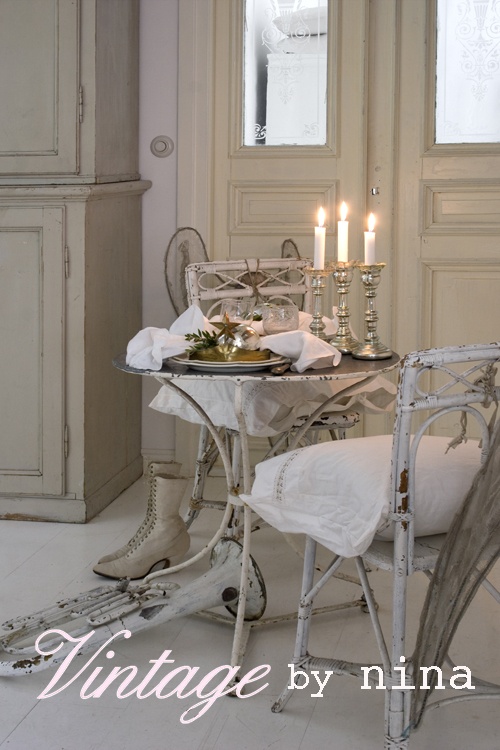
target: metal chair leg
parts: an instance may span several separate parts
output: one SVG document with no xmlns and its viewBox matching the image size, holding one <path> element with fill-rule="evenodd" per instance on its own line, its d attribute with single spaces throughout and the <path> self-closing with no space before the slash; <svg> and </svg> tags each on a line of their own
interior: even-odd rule
<svg viewBox="0 0 500 750">
<path fill-rule="evenodd" d="M 298 613 L 298 620 L 294 654 L 291 662 L 296 666 L 300 666 L 307 656 L 307 652 L 313 603 L 313 598 L 307 597 L 313 588 L 317 543 L 311 538 L 306 536 L 302 582 L 301 595 Z M 287 681 L 287 685 L 271 708 L 273 713 L 278 713 L 282 711 L 291 696 L 292 691 L 289 687 Z"/>
</svg>

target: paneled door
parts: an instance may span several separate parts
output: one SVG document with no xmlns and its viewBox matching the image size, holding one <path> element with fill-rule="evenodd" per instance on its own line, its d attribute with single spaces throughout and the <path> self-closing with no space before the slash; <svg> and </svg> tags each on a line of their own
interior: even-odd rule
<svg viewBox="0 0 500 750">
<path fill-rule="evenodd" d="M 397 188 L 394 217 L 394 235 L 393 340 L 399 351 L 425 346 L 440 346 L 500 340 L 500 65 L 500 3 L 489 0 L 469 2 L 454 0 L 430 0 L 424 3 L 405 0 L 400 5 L 400 13 L 396 18 L 400 34 L 398 57 L 399 81 L 397 95 Z"/>
<path fill-rule="evenodd" d="M 493 122 L 500 122 L 499 95 L 500 3 L 489 0 L 462 3 L 456 0 L 329 0 L 327 131 L 325 146 L 243 146 L 243 38 L 244 0 L 184 0 L 180 8 L 179 155 L 178 225 L 193 225 L 204 234 L 212 258 L 276 255 L 285 236 L 294 238 L 305 256 L 311 254 L 316 207 L 323 202 L 327 211 L 327 254 L 334 255 L 339 202 L 349 203 L 350 257 L 362 258 L 362 234 L 369 211 L 376 213 L 377 260 L 387 262 L 377 300 L 380 334 L 400 353 L 419 347 L 498 339 L 500 235 L 500 135 L 480 119 L 485 112 Z M 355 324 L 362 327 L 363 301 L 360 293 L 352 308 Z M 442 32 L 439 51 L 437 42 L 438 10 Z M 459 81 L 454 102 L 449 81 Z M 458 53 L 442 58 L 453 42 Z M 456 109 L 465 112 L 464 134 Z"/>
<path fill-rule="evenodd" d="M 243 120 L 244 0 L 183 0 L 180 9 L 179 151 L 178 226 L 193 225 L 205 235 L 211 258 L 277 256 L 283 239 L 292 236 L 304 256 L 311 257 L 316 208 L 322 203 L 327 211 L 327 255 L 333 258 L 336 251 L 336 225 L 341 200 L 349 205 L 349 257 L 363 258 L 363 232 L 369 212 L 376 214 L 376 260 L 386 263 L 377 297 L 378 329 L 382 340 L 400 354 L 420 348 L 499 340 L 500 296 L 500 136 L 480 120 L 487 111 L 491 122 L 499 123 L 500 71 L 498 67 L 500 3 L 492 0 L 330 0 L 328 22 L 327 128 L 325 145 L 246 146 Z M 364 299 L 356 275 L 351 288 L 352 323 L 359 336 L 364 335 Z M 452 42 L 459 52 L 443 59 Z M 465 127 L 455 112 L 461 109 L 467 114 Z M 454 101 L 450 84 L 460 80 Z"/>
<path fill-rule="evenodd" d="M 365 0 L 321 0 L 319 18 L 315 9 L 298 7 L 319 3 L 278 3 L 268 0 L 261 2 L 265 19 L 255 33 L 260 33 L 255 47 L 264 49 L 263 75 L 268 77 L 257 96 L 267 100 L 267 142 L 250 144 L 245 132 L 244 113 L 248 108 L 248 89 L 256 84 L 244 76 L 244 62 L 249 54 L 248 26 L 256 0 L 217 0 L 200 2 L 180 3 L 181 53 L 180 64 L 179 225 L 194 224 L 205 236 L 211 258 L 277 257 L 284 239 L 294 238 L 303 257 L 311 256 L 319 207 L 325 208 L 327 229 L 327 256 L 333 259 L 336 223 L 341 201 L 348 203 L 353 257 L 358 257 L 365 217 L 366 149 L 365 116 L 366 93 L 368 4 Z M 307 89 L 318 88 L 316 107 L 325 106 L 324 134 L 318 138 L 307 136 L 295 145 L 293 134 L 279 138 L 280 127 L 307 108 Z M 277 55 L 271 35 L 285 16 L 285 4 L 296 23 L 302 20 L 310 40 L 311 52 Z M 309 82 L 307 66 L 324 57 L 325 65 L 321 82 L 315 67 Z M 301 62 L 277 72 L 271 68 L 277 57 Z M 287 40 L 296 44 L 302 29 L 291 30 Z M 210 40 L 203 39 L 207 29 L 213 31 Z M 301 98 L 293 110 L 293 98 Z M 319 126 L 313 121 L 310 131 Z"/>
</svg>

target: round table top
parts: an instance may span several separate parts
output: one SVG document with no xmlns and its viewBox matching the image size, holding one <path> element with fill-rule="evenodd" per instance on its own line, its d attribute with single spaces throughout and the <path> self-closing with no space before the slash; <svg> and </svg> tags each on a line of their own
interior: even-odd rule
<svg viewBox="0 0 500 750">
<path fill-rule="evenodd" d="M 392 357 L 381 360 L 366 360 L 356 359 L 348 354 L 342 355 L 341 361 L 337 366 L 320 369 L 309 369 L 301 373 L 288 370 L 280 375 L 272 374 L 269 369 L 263 369 L 253 372 L 233 370 L 229 371 L 215 367 L 210 371 L 198 371 L 186 365 L 166 360 L 160 370 L 144 370 L 131 367 L 126 364 L 126 357 L 125 352 L 113 360 L 113 365 L 119 369 L 129 373 L 151 376 L 161 379 L 170 379 L 179 378 L 192 380 L 210 378 L 239 381 L 254 380 L 269 380 L 278 381 L 301 380 L 334 380 L 346 378 L 361 378 L 384 373 L 394 369 L 400 361 L 400 356 L 393 352 Z"/>
</svg>

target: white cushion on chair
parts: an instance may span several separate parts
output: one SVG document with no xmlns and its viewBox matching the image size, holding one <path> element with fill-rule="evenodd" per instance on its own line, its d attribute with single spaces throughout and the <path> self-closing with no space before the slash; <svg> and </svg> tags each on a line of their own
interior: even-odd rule
<svg viewBox="0 0 500 750">
<path fill-rule="evenodd" d="M 306 533 L 335 553 L 347 557 L 359 555 L 366 551 L 377 532 L 384 539 L 392 539 L 392 525 L 388 521 L 390 506 L 390 482 L 392 435 L 387 435 L 324 443 L 283 454 L 258 464 L 251 494 L 241 496 L 263 519 L 284 533 Z M 446 532 L 456 512 L 460 507 L 480 463 L 480 453 L 477 442 L 470 441 L 446 452 L 450 438 L 425 436 L 418 449 L 415 508 L 415 536 L 423 536 Z"/>
</svg>

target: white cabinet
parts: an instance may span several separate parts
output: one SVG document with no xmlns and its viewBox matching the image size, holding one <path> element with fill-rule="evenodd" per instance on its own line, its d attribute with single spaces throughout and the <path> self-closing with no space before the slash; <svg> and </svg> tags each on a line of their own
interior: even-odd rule
<svg viewBox="0 0 500 750">
<path fill-rule="evenodd" d="M 141 282 L 140 229 L 141 195 L 150 183 L 135 181 L 96 186 L 22 187 L 0 187 L 0 291 L 2 356 L 0 366 L 2 428 L 0 436 L 0 517 L 43 518 L 65 521 L 85 521 L 103 508 L 142 472 L 140 445 L 140 379 L 114 369 L 112 361 L 141 326 Z"/>
<path fill-rule="evenodd" d="M 0 184 L 13 182 L 109 182 L 138 179 L 137 152 L 138 92 L 138 0 L 4 0 L 0 0 L 0 85 L 2 104 L 0 111 Z"/>
<path fill-rule="evenodd" d="M 0 343 L 2 355 L 0 362 L 0 518 L 37 519 L 83 522 L 95 515 L 142 473 L 140 435 L 141 379 L 126 375 L 112 367 L 112 358 L 124 350 L 129 339 L 142 327 L 141 252 L 141 195 L 151 185 L 137 174 L 139 0 L 0 0 Z"/>
</svg>

